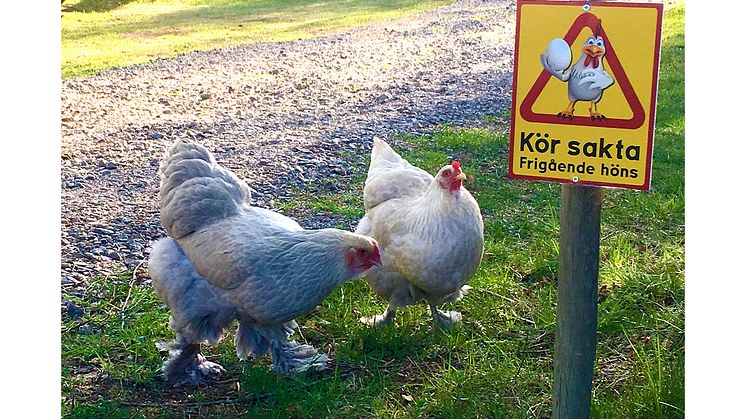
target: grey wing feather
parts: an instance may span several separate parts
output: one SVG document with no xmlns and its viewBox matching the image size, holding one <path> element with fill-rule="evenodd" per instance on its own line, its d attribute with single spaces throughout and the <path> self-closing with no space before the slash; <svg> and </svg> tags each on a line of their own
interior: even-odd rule
<svg viewBox="0 0 746 419">
<path fill-rule="evenodd" d="M 209 151 L 202 146 L 189 141 L 179 139 L 167 153 L 160 165 L 161 183 L 160 189 L 161 201 L 161 223 L 173 238 L 179 239 L 192 233 L 200 228 L 220 220 L 237 215 L 250 200 L 250 190 L 247 184 L 219 165 Z"/>
</svg>

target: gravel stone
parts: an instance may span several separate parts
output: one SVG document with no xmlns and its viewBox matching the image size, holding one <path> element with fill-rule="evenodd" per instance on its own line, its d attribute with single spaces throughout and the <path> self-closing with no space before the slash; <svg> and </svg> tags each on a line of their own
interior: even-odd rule
<svg viewBox="0 0 746 419">
<path fill-rule="evenodd" d="M 77 319 L 83 317 L 84 313 L 84 309 L 81 308 L 72 302 L 68 302 L 66 306 L 66 308 L 67 314 L 70 319 Z"/>
</svg>

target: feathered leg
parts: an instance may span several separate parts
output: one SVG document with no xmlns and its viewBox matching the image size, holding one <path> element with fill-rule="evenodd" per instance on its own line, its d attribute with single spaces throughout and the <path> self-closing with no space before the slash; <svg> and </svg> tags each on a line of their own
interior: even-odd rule
<svg viewBox="0 0 746 419">
<path fill-rule="evenodd" d="M 446 297 L 445 301 L 451 302 L 455 302 L 459 301 L 469 292 L 474 288 L 468 285 L 463 285 L 461 288 L 452 294 Z"/>
<path fill-rule="evenodd" d="M 312 346 L 300 344 L 295 341 L 286 341 L 286 342 L 272 346 L 271 350 L 272 358 L 272 368 L 279 373 L 293 373 L 311 370 L 318 371 L 324 370 L 329 359 L 326 354 L 319 354 Z"/>
<path fill-rule="evenodd" d="M 462 314 L 456 311 L 442 311 L 438 309 L 436 303 L 429 302 L 428 310 L 433 317 L 434 326 L 445 329 L 448 329 L 456 325 L 460 322 L 462 318 Z"/>
<path fill-rule="evenodd" d="M 159 344 L 160 349 L 168 350 L 169 354 L 169 358 L 165 361 L 162 367 L 162 371 L 165 379 L 175 387 L 186 384 L 203 384 L 205 379 L 215 379 L 226 372 L 224 368 L 218 364 L 206 360 L 201 354 L 201 344 L 189 342 L 181 335 L 177 334 L 176 340 L 168 344 Z"/>
<path fill-rule="evenodd" d="M 240 321 L 236 342 L 237 353 L 241 359 L 257 358 L 269 350 L 272 360 L 272 368 L 278 373 L 293 373 L 311 370 L 319 371 L 325 369 L 329 359 L 326 354 L 319 354 L 312 346 L 304 345 L 289 339 L 297 327 L 297 323 L 293 320 L 279 325 L 267 326 L 261 326 L 245 321 Z"/>
<path fill-rule="evenodd" d="M 390 302 L 384 313 L 380 315 L 368 316 L 359 318 L 360 322 L 369 326 L 391 325 L 396 314 L 397 306 Z"/>
<path fill-rule="evenodd" d="M 398 309 L 415 303 L 425 295 L 422 292 L 408 282 L 396 272 L 389 272 L 383 275 L 379 273 L 369 283 L 379 295 L 387 300 L 389 304 L 383 314 L 369 317 L 364 317 L 360 318 L 361 322 L 370 326 L 374 326 L 386 324 L 388 325 L 392 324 L 397 310 Z M 376 288 L 381 285 L 385 285 L 380 289 Z"/>
<path fill-rule="evenodd" d="M 434 323 L 436 327 L 445 328 L 449 328 L 459 323 L 462 318 L 462 314 L 456 311 L 442 311 L 437 309 L 437 305 L 443 302 L 455 302 L 460 300 L 473 288 L 468 285 L 464 285 L 458 290 L 441 301 L 428 301 L 428 310 L 433 317 Z"/>
<path fill-rule="evenodd" d="M 176 333 L 176 340 L 167 344 L 158 344 L 159 348 L 169 352 L 169 357 L 162 366 L 164 377 L 175 386 L 202 383 L 205 378 L 211 378 L 222 374 L 224 370 L 220 365 L 207 361 L 200 353 L 200 342 L 206 342 L 211 345 L 216 345 L 223 337 L 236 315 L 236 309 L 221 296 L 219 290 L 211 286 L 196 270 L 175 241 L 170 238 L 163 238 L 153 245 L 149 262 L 149 270 L 155 291 L 171 310 L 170 326 Z"/>
</svg>

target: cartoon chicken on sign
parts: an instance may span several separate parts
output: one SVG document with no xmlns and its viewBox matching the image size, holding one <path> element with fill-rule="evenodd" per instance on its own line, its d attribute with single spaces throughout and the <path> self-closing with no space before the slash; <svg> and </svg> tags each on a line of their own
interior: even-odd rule
<svg viewBox="0 0 746 419">
<path fill-rule="evenodd" d="M 572 54 L 569 45 L 563 39 L 555 38 L 549 44 L 544 54 L 541 54 L 540 59 L 543 67 L 549 72 L 560 80 L 568 83 L 568 91 L 569 103 L 566 109 L 559 112 L 558 117 L 569 119 L 573 118 L 576 101 L 590 101 L 589 113 L 592 120 L 600 121 L 605 120 L 606 116 L 598 112 L 597 105 L 602 97 L 603 91 L 614 83 L 612 77 L 604 70 L 602 60 L 605 53 L 604 41 L 600 34 L 601 28 L 601 21 L 599 21 L 594 34 L 585 41 L 582 48 L 583 56 L 567 71 L 569 65 L 572 60 Z"/>
</svg>

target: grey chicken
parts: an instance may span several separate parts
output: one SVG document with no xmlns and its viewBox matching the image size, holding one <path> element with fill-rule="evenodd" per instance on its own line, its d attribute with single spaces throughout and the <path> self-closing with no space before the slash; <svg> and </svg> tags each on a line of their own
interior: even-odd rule
<svg viewBox="0 0 746 419">
<path fill-rule="evenodd" d="M 246 183 L 216 163 L 211 153 L 199 144 L 178 140 L 167 153 L 160 165 L 161 223 L 170 236 L 156 242 L 151 251 L 149 269 L 155 291 L 170 309 L 170 325 L 176 333 L 176 339 L 166 346 L 170 353 L 162 368 L 165 378 L 174 385 L 202 383 L 204 379 L 218 376 L 225 371 L 220 365 L 206 360 L 200 353 L 202 343 L 214 345 L 221 340 L 234 320 L 239 320 L 234 343 L 240 359 L 253 359 L 270 352 L 273 369 L 281 373 L 324 368 L 328 358 L 311 347 L 289 339 L 297 327 L 294 318 L 309 312 L 333 290 L 344 282 L 360 276 L 371 267 L 380 265 L 380 254 L 375 239 L 336 229 L 305 230 L 293 220 L 275 212 L 249 205 L 250 190 Z"/>
</svg>

